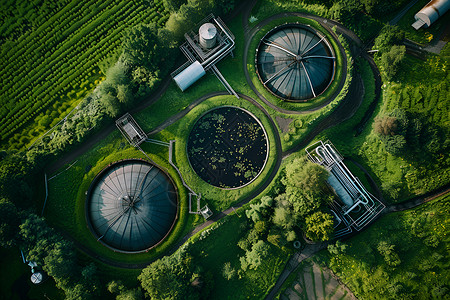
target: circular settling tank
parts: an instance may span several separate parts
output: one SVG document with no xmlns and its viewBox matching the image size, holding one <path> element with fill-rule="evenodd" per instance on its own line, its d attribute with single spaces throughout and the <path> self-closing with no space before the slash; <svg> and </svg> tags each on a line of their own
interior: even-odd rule
<svg viewBox="0 0 450 300">
<path fill-rule="evenodd" d="M 269 150 L 268 147 L 267 137 L 263 127 L 257 118 L 247 111 L 237 107 L 224 106 L 209 111 L 199 118 L 191 131 L 188 139 L 187 148 L 188 158 L 191 166 L 194 170 L 203 180 L 212 185 L 217 187 L 229 189 L 242 187 L 253 181 L 262 171 L 267 160 Z"/>
<path fill-rule="evenodd" d="M 87 194 L 86 215 L 90 229 L 98 240 L 115 251 L 131 253 L 145 251 L 159 244 L 168 234 L 172 228 L 177 218 L 177 195 L 175 186 L 167 174 L 155 165 L 143 160 L 134 159 L 117 162 L 109 166 L 99 173 L 92 183 Z"/>
<path fill-rule="evenodd" d="M 331 83 L 334 77 L 335 69 L 335 56 L 332 48 L 324 36 L 309 26 L 298 24 L 286 24 L 277 27 L 268 32 L 262 39 L 259 44 L 256 57 L 256 68 L 258 76 L 262 84 L 274 95 L 285 100 L 302 102 L 316 97 L 324 92 Z"/>
</svg>

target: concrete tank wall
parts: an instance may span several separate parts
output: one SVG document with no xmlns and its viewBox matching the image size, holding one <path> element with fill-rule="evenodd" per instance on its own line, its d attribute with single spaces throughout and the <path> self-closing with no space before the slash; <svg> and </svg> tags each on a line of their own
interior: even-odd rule
<svg viewBox="0 0 450 300">
<path fill-rule="evenodd" d="M 199 29 L 199 41 L 202 47 L 209 49 L 214 47 L 216 43 L 217 37 L 217 28 L 211 23 L 204 23 Z"/>
</svg>

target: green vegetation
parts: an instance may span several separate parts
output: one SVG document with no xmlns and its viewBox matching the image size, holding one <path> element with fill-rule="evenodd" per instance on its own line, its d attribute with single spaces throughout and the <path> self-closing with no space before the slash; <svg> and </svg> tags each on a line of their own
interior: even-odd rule
<svg viewBox="0 0 450 300">
<path fill-rule="evenodd" d="M 317 260 L 325 264 L 355 293 L 358 298 L 369 299 L 403 298 L 424 299 L 445 297 L 449 289 L 450 276 L 448 258 L 448 249 L 450 241 L 448 231 L 450 224 L 450 196 L 444 196 L 412 210 L 390 214 L 381 218 L 368 229 L 347 242 L 347 247 L 338 251 L 332 250 L 333 253 L 321 252 Z"/>
<path fill-rule="evenodd" d="M 244 32 L 240 14 L 227 24 L 236 36 L 235 56 L 219 63 L 218 67 L 236 91 L 251 97 L 274 119 L 275 128 L 262 109 L 249 101 L 228 96 L 219 96 L 200 101 L 201 96 L 224 89 L 215 77 L 208 74 L 183 94 L 172 82 L 163 96 L 135 116 L 145 132 L 158 129 L 151 137 L 166 142 L 175 138 L 174 160 L 186 181 L 216 213 L 252 196 L 251 202 L 196 234 L 170 256 L 162 256 L 204 219 L 188 214 L 187 193 L 177 173 L 167 161 L 168 151 L 164 146 L 144 143 L 141 148 L 173 178 L 179 192 L 179 219 L 167 240 L 147 253 L 129 255 L 113 252 L 96 241 L 85 225 L 85 193 L 96 174 L 110 163 L 125 158 L 145 158 L 144 154 L 129 146 L 116 130 L 76 160 L 49 176 L 49 196 L 44 212 L 48 225 L 31 211 L 41 212 L 44 195 L 41 179 L 49 155 L 53 161 L 101 128 L 115 116 L 148 98 L 172 67 L 183 33 L 207 13 L 228 12 L 235 3 L 227 1 L 167 0 L 133 3 L 107 1 L 98 8 L 89 1 L 52 3 L 43 0 L 32 4 L 24 3 L 0 12 L 0 51 L 7 54 L 0 63 L 20 65 L 15 74 L 1 73 L 7 83 L 1 90 L 17 96 L 19 105 L 4 104 L 15 125 L 4 125 L 1 142 L 5 147 L 26 145 L 84 98 L 77 110 L 27 153 L 0 152 L 0 240 L 2 259 L 1 288 L 9 298 L 12 286 L 28 269 L 16 255 L 19 246 L 54 279 L 29 291 L 30 298 L 62 298 L 60 287 L 68 299 L 110 296 L 119 299 L 139 299 L 146 296 L 171 299 L 200 298 L 263 298 L 273 286 L 294 250 L 292 244 L 303 236 L 315 241 L 328 240 L 332 237 L 332 219 L 326 208 L 333 197 L 325 186 L 326 170 L 306 161 L 303 150 L 285 159 L 271 183 L 266 182 L 281 155 L 275 148 L 276 135 L 281 133 L 283 151 L 293 147 L 346 96 L 352 75 L 359 74 L 364 82 L 364 100 L 352 118 L 320 134 L 317 139 L 330 139 L 344 156 L 350 156 L 363 165 L 381 188 L 388 202 L 396 202 L 447 185 L 450 177 L 448 106 L 446 102 L 450 95 L 448 66 L 450 46 L 446 46 L 440 55 L 426 55 L 423 61 L 409 56 L 400 45 L 403 37 L 395 28 L 385 27 L 375 42 L 375 61 L 380 67 L 384 82 L 379 107 L 372 107 L 376 90 L 374 76 L 367 61 L 361 58 L 349 61 L 344 89 L 334 101 L 319 111 L 305 115 L 279 114 L 260 101 L 246 83 L 243 68 L 247 67 L 254 81 L 254 50 L 261 35 L 276 24 L 300 21 L 324 31 L 318 22 L 295 17 L 280 18 L 261 29 L 250 44 L 248 66 L 243 66 Z M 442 298 L 449 292 L 448 254 L 449 197 L 445 196 L 413 210 L 384 216 L 369 228 L 344 244 L 338 241 L 320 254 L 318 261 L 329 266 L 360 298 Z M 212 187 L 198 177 L 189 166 L 186 154 L 187 137 L 198 117 L 208 110 L 221 105 L 233 105 L 247 109 L 260 120 L 267 132 L 270 146 L 269 160 L 261 175 L 249 185 L 241 189 L 226 191 Z M 338 19 L 367 41 L 375 37 L 384 22 L 396 14 L 405 2 L 380 0 L 317 2 L 262 0 L 255 6 L 251 25 L 278 12 L 291 11 L 309 12 Z M 96 260 L 91 254 L 116 263 L 151 264 L 142 271 L 117 268 Z M 316 288 L 320 280 L 314 267 L 303 265 Z M 365 175 L 357 165 L 350 163 L 349 168 L 369 188 Z M 287 130 L 276 123 L 276 117 L 287 120 Z M 305 109 L 299 106 L 272 101 L 286 108 Z M 319 270 L 323 290 L 327 283 L 323 270 Z M 184 109 L 186 114 L 178 121 L 171 120 Z M 172 124 L 161 131 L 157 127 L 166 121 Z M 267 183 L 267 188 L 255 197 L 254 192 Z M 88 253 L 74 250 L 78 244 L 86 248 Z M 310 109 L 331 94 L 331 88 Z M 339 42 L 349 51 L 346 40 L 339 36 Z M 76 27 L 88 15 L 92 21 Z M 159 23 L 145 24 L 147 19 L 157 18 Z M 126 30 L 123 20 L 135 22 Z M 26 54 L 32 62 L 28 64 L 21 56 Z M 92 63 L 80 63 L 90 55 Z M 157 13 L 150 17 L 148 11 L 155 8 Z M 76 7 L 82 12 L 71 18 Z M 121 35 L 111 33 L 126 32 L 120 45 Z M 256 87 L 262 94 L 267 93 L 260 85 Z M 95 86 L 99 85 L 95 92 L 85 97 Z M 14 118 L 14 114 L 24 115 L 23 119 Z M 101 54 L 107 43 L 110 50 Z M 62 236 L 48 226 L 55 226 Z M 40 75 L 49 77 L 47 84 Z M 33 105 L 44 107 L 35 111 Z M 340 67 L 336 78 L 343 73 Z"/>
<path fill-rule="evenodd" d="M 117 55 L 120 49 L 122 35 L 128 28 L 141 23 L 152 23 L 163 26 L 169 16 L 161 1 L 133 2 L 114 0 L 105 1 L 99 4 L 95 1 L 67 1 L 56 2 L 46 1 L 25 4 L 18 1 L 3 3 L 1 9 L 1 50 L 0 69 L 2 69 L 1 80 L 8 83 L 1 86 L 0 94 L 2 100 L 0 114 L 3 121 L 0 128 L 0 143 L 5 147 L 21 148 L 56 123 L 61 115 L 65 115 L 102 80 L 102 71 L 105 75 L 105 67 L 99 67 L 106 58 Z M 51 119 L 44 119 L 45 115 L 51 115 Z"/>
<path fill-rule="evenodd" d="M 260 241 L 254 253 L 259 253 L 261 248 L 266 255 L 264 260 L 259 260 L 260 264 L 244 270 L 240 268 L 241 263 L 239 257 L 249 257 L 236 245 L 241 237 L 245 236 L 249 225 L 248 221 L 242 216 L 243 210 L 239 209 L 237 213 L 219 221 L 193 237 L 178 251 L 170 257 L 165 259 L 171 261 L 175 264 L 180 263 L 179 256 L 185 253 L 191 256 L 194 274 L 190 275 L 189 288 L 195 292 L 195 288 L 199 281 L 194 278 L 200 278 L 202 290 L 201 295 L 216 299 L 228 299 L 231 295 L 243 298 L 263 298 L 275 283 L 278 274 L 284 267 L 290 252 L 282 251 L 270 244 Z M 164 286 L 159 286 L 154 282 L 149 281 L 149 272 L 162 262 L 155 262 L 142 272 L 140 276 L 141 283 L 152 284 L 152 288 L 163 291 Z M 173 295 L 178 292 L 171 288 L 170 293 L 173 298 L 180 299 L 186 298 L 187 294 L 181 294 Z M 230 276 L 223 276 L 224 269 L 228 269 L 227 274 L 235 274 Z M 258 260 L 258 255 L 250 255 Z M 165 298 L 171 296 L 163 294 Z"/>
<path fill-rule="evenodd" d="M 143 144 L 142 148 L 152 160 L 167 170 L 175 183 L 179 194 L 179 219 L 170 234 L 163 243 L 147 252 L 133 255 L 129 255 L 112 251 L 98 242 L 86 226 L 85 219 L 85 208 L 86 192 L 95 176 L 104 168 L 115 161 L 128 158 L 138 158 L 147 159 L 144 155 L 136 149 L 129 146 L 125 139 L 121 137 L 119 132 L 117 131 L 97 145 L 90 151 L 80 157 L 71 167 L 66 170 L 67 167 L 62 168 L 63 172 L 49 181 L 49 196 L 45 210 L 45 216 L 51 225 L 61 229 L 89 249 L 111 260 L 138 263 L 146 262 L 158 256 L 166 250 L 184 233 L 190 230 L 193 218 L 186 214 L 188 207 L 186 190 L 183 186 L 178 175 L 168 162 L 168 148 L 151 144 Z"/>
</svg>

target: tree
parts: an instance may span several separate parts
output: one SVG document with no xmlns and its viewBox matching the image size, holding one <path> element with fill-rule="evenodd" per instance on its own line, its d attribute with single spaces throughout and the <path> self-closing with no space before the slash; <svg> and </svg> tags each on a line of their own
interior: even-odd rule
<svg viewBox="0 0 450 300">
<path fill-rule="evenodd" d="M 127 106 L 131 104 L 134 99 L 130 86 L 131 85 L 126 85 L 122 84 L 117 86 L 117 99 L 118 99 L 120 103 L 127 105 Z"/>
<path fill-rule="evenodd" d="M 305 231 L 306 237 L 313 241 L 325 241 L 329 240 L 332 236 L 334 230 L 333 226 L 334 224 L 332 215 L 325 213 L 319 211 L 307 217 L 305 221 L 306 223 L 306 229 Z"/>
<path fill-rule="evenodd" d="M 273 203 L 273 199 L 269 196 L 265 196 L 261 198 L 260 202 L 257 202 L 253 204 L 250 204 L 250 208 L 249 209 L 245 211 L 247 218 L 252 219 L 252 221 L 256 223 L 257 221 L 261 220 L 263 215 L 266 211 L 272 204 Z"/>
<path fill-rule="evenodd" d="M 292 228 L 295 224 L 295 219 L 293 216 L 292 212 L 289 208 L 285 207 L 276 207 L 274 211 L 273 219 L 273 223 L 278 226 L 284 229 L 288 230 Z"/>
<path fill-rule="evenodd" d="M 189 294 L 192 262 L 192 258 L 184 251 L 179 251 L 171 256 L 166 256 L 154 262 L 144 269 L 138 277 L 142 287 L 152 299 L 184 299 Z"/>
<path fill-rule="evenodd" d="M 385 241 L 382 241 L 378 243 L 377 249 L 379 252 L 383 257 L 387 265 L 394 267 L 398 266 L 401 262 L 401 261 L 398 255 L 394 250 L 395 246 Z"/>
<path fill-rule="evenodd" d="M 185 0 L 163 0 L 164 6 L 171 12 L 175 12 L 179 10 L 182 5 L 187 3 L 187 1 Z"/>
<path fill-rule="evenodd" d="M 14 204 L 9 201 L 5 199 L 0 199 L 0 247 L 8 248 L 16 245 L 18 238 L 19 229 L 20 221 L 20 217 L 19 212 Z"/>
<path fill-rule="evenodd" d="M 270 246 L 260 239 L 258 242 L 253 245 L 251 251 L 247 251 L 245 255 L 245 256 L 240 258 L 241 266 L 241 267 L 244 271 L 248 268 L 252 269 L 256 269 L 261 265 L 262 261 L 262 260 L 266 258 L 269 252 Z"/>
<path fill-rule="evenodd" d="M 404 32 L 397 27 L 398 26 L 385 25 L 380 32 L 380 33 L 375 40 L 373 49 L 379 50 L 380 53 L 382 53 L 390 51 L 390 50 L 393 45 L 397 45 L 401 44 L 404 38 Z"/>
<path fill-rule="evenodd" d="M 129 84 L 130 80 L 129 72 L 129 68 L 123 60 L 118 60 L 114 65 L 107 70 L 106 75 L 106 82 L 112 86 L 114 87 L 118 85 L 125 85 Z"/>
<path fill-rule="evenodd" d="M 222 269 L 222 273 L 223 277 L 227 280 L 230 280 L 234 278 L 236 274 L 236 270 L 232 267 L 230 262 L 225 262 Z"/>
<path fill-rule="evenodd" d="M 170 50 L 173 46 L 172 33 L 166 30 L 158 30 L 157 25 L 153 23 L 151 24 L 140 24 L 131 28 L 126 33 L 122 45 L 123 51 L 122 58 L 126 66 L 129 62 L 136 67 L 142 66 L 146 67 L 149 72 L 153 72 L 158 71 L 167 64 L 166 60 L 171 57 L 171 52 Z"/>
<path fill-rule="evenodd" d="M 338 255 L 346 252 L 347 245 L 339 240 L 334 244 L 330 244 L 327 246 L 327 250 L 328 250 L 330 254 L 334 255 Z"/>
<path fill-rule="evenodd" d="M 101 102 L 105 109 L 107 114 L 111 117 L 116 117 L 118 114 L 120 110 L 119 99 L 118 101 L 117 97 L 112 94 L 108 94 L 110 93 L 107 94 L 102 96 L 101 98 Z"/>
<path fill-rule="evenodd" d="M 20 152 L 10 151 L 6 152 L 3 152 L 0 161 L 0 198 L 5 198 L 15 204 L 18 209 L 29 207 L 32 196 L 32 191 L 27 181 L 29 176 L 33 174 L 34 170 L 33 166 L 28 161 L 26 155 Z"/>
<path fill-rule="evenodd" d="M 378 134 L 385 136 L 392 136 L 396 134 L 397 128 L 397 121 L 395 117 L 388 116 L 384 116 L 380 117 L 376 116 L 373 127 L 374 131 Z"/>
<path fill-rule="evenodd" d="M 405 46 L 401 46 L 395 45 L 390 48 L 390 51 L 386 52 L 384 52 L 381 56 L 380 64 L 384 72 L 382 73 L 388 81 L 392 80 L 396 73 L 397 73 L 400 63 L 403 59 L 406 51 Z"/>
<path fill-rule="evenodd" d="M 297 158 L 290 164 L 286 165 L 286 176 L 283 182 L 287 187 L 296 188 L 303 193 L 307 193 L 315 195 L 319 194 L 323 190 L 326 185 L 326 181 L 329 175 L 328 171 L 323 167 L 310 161 L 304 156 L 301 158 Z"/>
<path fill-rule="evenodd" d="M 386 137 L 383 139 L 385 146 L 386 151 L 392 154 L 393 155 L 397 156 L 403 153 L 406 147 L 406 141 L 403 135 L 395 135 L 391 137 Z"/>
</svg>

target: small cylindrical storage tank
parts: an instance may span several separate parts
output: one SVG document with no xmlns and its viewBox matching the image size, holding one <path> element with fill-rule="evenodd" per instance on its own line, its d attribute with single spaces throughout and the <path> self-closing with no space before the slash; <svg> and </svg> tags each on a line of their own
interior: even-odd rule
<svg viewBox="0 0 450 300">
<path fill-rule="evenodd" d="M 217 28 L 211 23 L 204 23 L 199 29 L 199 41 L 201 46 L 207 49 L 209 49 L 215 46 L 217 37 Z"/>
<path fill-rule="evenodd" d="M 204 75 L 206 74 L 205 70 L 201 64 L 197 61 L 196 61 L 190 65 L 185 69 L 177 75 L 174 78 L 174 80 L 178 86 L 182 91 L 184 91 L 191 85 L 199 79 Z"/>
<path fill-rule="evenodd" d="M 424 24 L 423 27 L 427 28 L 446 12 L 450 7 L 450 0 L 432 0 L 425 6 L 415 15 L 415 19 L 418 20 L 422 20 Z"/>
</svg>

